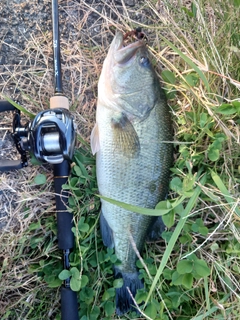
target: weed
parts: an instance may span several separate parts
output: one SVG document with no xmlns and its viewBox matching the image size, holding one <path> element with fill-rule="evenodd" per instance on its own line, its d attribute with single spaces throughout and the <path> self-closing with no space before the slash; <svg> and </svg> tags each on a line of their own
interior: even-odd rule
<svg viewBox="0 0 240 320">
<path fill-rule="evenodd" d="M 63 67 L 64 88 L 66 95 L 70 98 L 79 136 L 71 176 L 64 188 L 70 191 L 69 208 L 74 214 L 76 246 L 70 256 L 71 270 L 62 270 L 61 253 L 57 250 L 56 228 L 51 170 L 46 166 L 26 168 L 16 178 L 14 173 L 0 177 L 2 185 L 16 195 L 17 205 L 9 211 L 9 221 L 1 235 L 0 277 L 2 284 L 0 291 L 1 299 L 1 319 L 60 319 L 59 302 L 59 288 L 63 280 L 71 276 L 71 288 L 78 292 L 80 320 L 115 319 L 115 289 L 122 285 L 121 279 L 114 280 L 112 266 L 118 262 L 113 250 L 104 248 L 100 237 L 98 224 L 100 200 L 97 194 L 95 159 L 90 153 L 89 136 L 94 120 L 94 112 L 96 101 L 97 81 L 107 49 L 112 28 L 119 28 L 125 31 L 140 25 L 148 33 L 149 47 L 156 69 L 159 73 L 172 111 L 175 133 L 175 162 L 173 167 L 168 200 L 160 202 L 154 210 L 147 211 L 141 208 L 129 208 L 144 213 L 162 215 L 167 227 L 160 240 L 155 243 L 147 243 L 141 258 L 137 263 L 146 287 L 138 291 L 135 299 L 141 316 L 133 312 L 120 318 L 125 319 L 180 320 L 193 319 L 239 319 L 239 300 L 240 296 L 239 277 L 240 266 L 239 199 L 240 168 L 239 163 L 239 123 L 240 106 L 239 95 L 239 1 L 192 1 L 190 6 L 187 1 L 139 1 L 135 11 L 110 1 L 100 13 L 97 7 L 84 1 L 80 4 L 74 1 L 74 7 L 79 16 L 73 15 L 72 22 L 82 30 L 80 41 L 73 43 L 71 39 L 62 41 Z M 12 73 L 5 74 L 20 91 L 21 105 L 28 105 L 27 111 L 34 114 L 48 107 L 49 98 L 53 93 L 49 88 L 52 75 L 50 33 L 46 32 L 28 42 L 25 54 L 30 58 L 40 59 L 42 68 L 30 68 L 23 73 L 16 67 Z M 98 35 L 103 45 L 99 43 L 86 22 L 93 13 L 96 17 L 93 28 L 99 28 Z M 8 80 L 2 86 L 3 93 L 9 84 Z M 117 203 L 123 207 L 128 204 Z"/>
</svg>

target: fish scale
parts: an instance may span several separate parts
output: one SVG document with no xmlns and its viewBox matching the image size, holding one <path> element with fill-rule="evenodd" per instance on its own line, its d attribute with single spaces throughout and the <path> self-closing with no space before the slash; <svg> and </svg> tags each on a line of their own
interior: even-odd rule
<svg viewBox="0 0 240 320">
<path fill-rule="evenodd" d="M 98 99 L 96 123 L 92 133 L 91 140 L 92 151 L 96 154 L 97 181 L 100 195 L 129 204 L 147 208 L 154 208 L 159 201 L 165 199 L 167 193 L 169 180 L 169 172 L 172 162 L 172 128 L 170 112 L 163 92 L 158 82 L 154 71 L 149 61 L 147 49 L 143 41 L 138 41 L 123 48 L 123 35 L 118 32 L 115 36 L 104 63 L 98 86 Z M 114 247 L 117 258 L 121 261 L 120 265 L 115 266 L 115 276 L 123 278 L 123 287 L 116 291 L 116 312 L 120 315 L 128 311 L 133 303 L 127 289 L 129 287 L 133 296 L 143 285 L 138 276 L 136 261 L 143 247 L 147 236 L 156 221 L 156 217 L 141 215 L 124 209 L 101 199 L 101 212 L 100 225 L 104 244 L 109 247 Z"/>
</svg>

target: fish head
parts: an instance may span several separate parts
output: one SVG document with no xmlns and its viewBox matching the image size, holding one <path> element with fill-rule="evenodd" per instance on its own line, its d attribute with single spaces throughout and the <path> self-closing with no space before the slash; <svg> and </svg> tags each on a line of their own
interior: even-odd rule
<svg viewBox="0 0 240 320">
<path fill-rule="evenodd" d="M 156 85 L 157 79 L 151 64 L 147 47 L 143 40 L 139 40 L 126 46 L 124 44 L 123 34 L 121 32 L 117 32 L 112 42 L 107 56 L 104 62 L 103 68 L 99 82 L 99 86 L 98 90 L 99 94 L 99 101 L 110 108 L 123 111 L 127 114 L 129 118 L 137 118 L 141 120 L 145 119 L 155 104 L 157 98 L 156 91 L 157 93 Z"/>
</svg>

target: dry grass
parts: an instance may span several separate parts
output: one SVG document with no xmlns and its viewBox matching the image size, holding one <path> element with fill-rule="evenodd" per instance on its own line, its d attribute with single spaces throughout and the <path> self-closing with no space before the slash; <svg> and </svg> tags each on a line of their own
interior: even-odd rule
<svg viewBox="0 0 240 320">
<path fill-rule="evenodd" d="M 77 132 L 84 141 L 89 142 L 90 133 L 94 123 L 97 97 L 97 83 L 103 61 L 115 29 L 119 29 L 126 32 L 139 25 L 147 32 L 150 50 L 158 71 L 162 69 L 171 71 L 176 76 L 176 82 L 171 87 L 179 93 L 169 101 L 173 112 L 175 132 L 175 140 L 187 145 L 191 141 L 187 160 L 194 170 L 199 170 L 200 164 L 195 164 L 193 158 L 199 154 L 204 154 L 207 165 L 218 172 L 235 201 L 235 205 L 239 204 L 239 154 L 240 132 L 238 118 L 231 118 L 215 112 L 215 106 L 238 100 L 240 85 L 239 80 L 240 70 L 238 66 L 239 50 L 228 43 L 235 31 L 229 27 L 237 24 L 234 6 L 228 6 L 232 11 L 223 22 L 225 7 L 218 1 L 206 2 L 204 6 L 200 1 L 195 1 L 197 13 L 193 20 L 182 11 L 181 6 L 191 10 L 190 1 L 139 1 L 137 8 L 129 8 L 125 4 L 119 5 L 113 0 L 101 5 L 97 3 L 90 5 L 85 1 L 60 1 L 60 7 L 64 17 L 60 22 L 64 34 L 61 41 L 62 65 L 64 92 L 70 101 L 71 110 L 77 124 Z M 47 166 L 31 166 L 17 172 L 1 173 L 0 188 L 4 193 L 4 204 L 1 208 L 5 214 L 0 221 L 4 226 L 0 235 L 1 250 L 0 261 L 1 279 L 2 283 L 0 309 L 3 319 L 16 319 L 8 315 L 10 311 L 15 308 L 18 319 L 35 319 L 32 315 L 28 318 L 28 312 L 33 308 L 46 309 L 46 316 L 52 320 L 58 313 L 58 290 L 48 288 L 44 281 L 39 281 L 39 274 L 28 272 L 31 265 L 52 256 L 59 262 L 62 256 L 56 249 L 56 242 L 54 218 L 54 205 L 51 168 Z M 197 251 L 208 262 L 212 269 L 208 289 L 210 293 L 208 297 L 201 300 L 206 302 L 206 306 L 199 306 L 199 316 L 210 310 L 210 304 L 217 306 L 218 319 L 238 319 L 240 290 L 239 283 L 240 258 L 237 244 L 240 238 L 239 229 L 239 217 L 216 186 L 208 183 L 203 189 L 203 194 L 195 211 L 191 212 L 190 219 L 200 215 L 210 230 L 207 236 L 194 235 L 194 242 L 187 248 L 182 244 L 180 258 Z M 30 112 L 37 113 L 49 107 L 49 99 L 54 93 L 52 82 L 53 75 L 51 33 L 42 27 L 30 36 L 24 50 L 18 53 L 23 57 L 24 65 L 6 65 L 0 75 L 0 92 L 18 100 Z M 221 161 L 215 164 L 207 160 L 207 148 L 212 143 L 211 136 L 207 131 L 202 135 L 198 126 L 199 116 L 205 112 L 207 116 L 207 122 L 212 122 L 212 134 L 223 132 L 227 138 L 221 151 Z M 210 88 L 209 93 L 201 80 L 194 86 L 188 86 L 185 76 L 195 72 L 175 51 L 164 42 L 163 35 L 205 74 Z M 184 156 L 176 146 L 176 170 L 183 179 L 189 175 L 183 164 Z M 11 127 L 11 116 L 1 114 L 1 138 Z M 34 177 L 39 173 L 43 173 L 48 177 L 45 186 L 34 185 Z M 156 244 L 153 249 L 156 263 L 161 261 L 163 249 Z M 174 268 L 179 257 L 179 250 L 170 257 L 169 268 Z M 50 219 L 48 224 L 35 229 L 34 224 Z M 226 300 L 217 299 L 218 291 L 230 297 Z M 6 151 L 7 157 L 18 158 L 11 149 Z M 190 111 L 198 116 L 195 120 L 189 118 Z M 177 319 L 177 311 L 171 313 L 171 319 Z M 36 247 L 30 238 L 36 239 Z M 44 298 L 41 303 L 41 295 L 44 291 Z"/>
</svg>

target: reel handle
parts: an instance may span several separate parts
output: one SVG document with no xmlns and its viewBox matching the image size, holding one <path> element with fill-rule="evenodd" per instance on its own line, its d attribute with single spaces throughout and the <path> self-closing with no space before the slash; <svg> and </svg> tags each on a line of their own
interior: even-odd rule
<svg viewBox="0 0 240 320">
<path fill-rule="evenodd" d="M 17 170 L 23 168 L 23 164 L 21 160 L 0 160 L 0 172 L 10 171 L 13 170 Z"/>
<path fill-rule="evenodd" d="M 6 101 L 0 101 L 0 112 L 11 111 L 17 110 L 16 109 L 10 102 Z"/>
<path fill-rule="evenodd" d="M 4 172 L 13 170 L 17 170 L 27 166 L 27 163 L 25 158 L 23 155 L 22 159 L 16 160 L 10 160 L 4 159 L 0 160 L 0 172 Z M 0 112 L 15 111 L 17 110 L 11 103 L 7 101 L 1 100 L 0 103 Z"/>
</svg>

